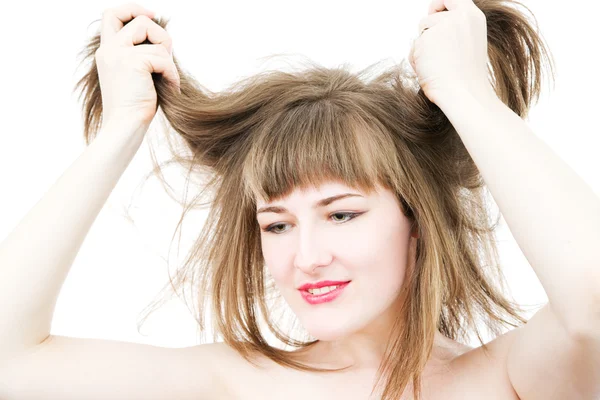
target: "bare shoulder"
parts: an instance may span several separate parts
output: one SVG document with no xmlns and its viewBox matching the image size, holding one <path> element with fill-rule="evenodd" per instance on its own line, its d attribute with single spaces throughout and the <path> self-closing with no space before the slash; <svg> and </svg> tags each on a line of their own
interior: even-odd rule
<svg viewBox="0 0 600 400">
<path fill-rule="evenodd" d="M 481 367 L 492 368 L 499 367 L 504 364 L 511 344 L 514 339 L 517 330 L 513 329 L 505 333 L 486 343 L 486 349 L 482 346 L 474 347 L 464 346 L 465 350 L 453 361 L 464 368 L 483 368 Z"/>
<path fill-rule="evenodd" d="M 221 384 L 222 398 L 255 398 L 260 395 L 264 398 L 265 387 L 269 387 L 269 391 L 273 398 L 291 398 L 289 393 L 294 393 L 298 399 L 310 396 L 308 389 L 314 394 L 315 390 L 325 393 L 345 386 L 349 387 L 347 398 L 366 398 L 362 391 L 368 393 L 372 384 L 371 376 L 355 375 L 323 378 L 315 374 L 292 371 L 277 365 L 266 357 L 257 355 L 255 365 L 247 361 L 234 349 L 224 342 L 198 346 L 190 351 L 211 352 L 210 358 L 218 359 L 215 372 Z M 431 374 L 424 379 L 428 398 L 449 400 L 458 399 L 465 400 L 485 398 L 491 400 L 520 400 L 508 379 L 506 367 L 507 354 L 516 332 L 512 330 L 486 343 L 487 351 L 482 347 L 470 347 L 448 339 L 444 343 L 443 349 L 435 353 L 441 362 L 430 369 Z"/>
<path fill-rule="evenodd" d="M 281 377 L 277 377 L 277 372 L 286 372 L 267 357 L 261 354 L 256 354 L 252 359 L 252 363 L 247 360 L 230 345 L 222 342 L 214 342 L 216 343 L 205 344 L 197 346 L 191 350 L 192 356 L 194 351 L 201 352 L 210 352 L 210 358 L 214 360 L 215 367 L 213 371 L 219 383 L 219 398 L 227 399 L 258 398 L 265 398 L 265 387 L 269 387 L 271 394 L 275 392 L 278 385 L 283 383 Z M 284 393 L 290 391 L 288 386 Z"/>
<path fill-rule="evenodd" d="M 507 372 L 506 363 L 509 348 L 515 337 L 518 327 L 505 333 L 486 343 L 487 349 L 482 346 L 472 348 L 465 346 L 464 352 L 453 359 L 451 363 L 451 368 L 454 372 L 454 386 L 457 392 L 473 394 L 473 398 L 480 396 L 490 399 L 519 399 L 511 383 Z"/>
</svg>

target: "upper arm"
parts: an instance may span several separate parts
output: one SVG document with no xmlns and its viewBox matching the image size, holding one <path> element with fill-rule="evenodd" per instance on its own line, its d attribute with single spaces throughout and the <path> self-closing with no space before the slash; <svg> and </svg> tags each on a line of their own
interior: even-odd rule
<svg viewBox="0 0 600 400">
<path fill-rule="evenodd" d="M 531 318 L 526 325 L 514 330 L 514 338 L 508 349 L 506 364 L 508 375 L 513 387 L 522 400 L 551 400 L 556 399 L 583 400 L 600 398 L 600 338 L 575 337 L 564 329 L 550 307 L 549 302 Z"/>
<path fill-rule="evenodd" d="M 222 388 L 217 367 L 218 363 L 216 355 L 218 343 L 195 346 L 191 348 L 166 348 L 143 344 L 96 339 L 78 338 L 62 336 L 50 336 L 45 342 L 7 363 L 0 371 L 0 399 L 60 399 L 65 400 L 118 399 L 193 399 L 197 400 L 218 398 Z"/>
</svg>

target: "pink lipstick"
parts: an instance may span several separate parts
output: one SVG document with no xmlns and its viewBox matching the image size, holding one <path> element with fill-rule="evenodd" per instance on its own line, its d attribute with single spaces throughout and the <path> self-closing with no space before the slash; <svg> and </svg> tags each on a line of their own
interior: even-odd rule
<svg viewBox="0 0 600 400">
<path fill-rule="evenodd" d="M 309 304 L 319 304 L 332 301 L 338 297 L 343 291 L 350 281 L 344 282 L 334 282 L 326 281 L 324 282 L 320 282 L 317 284 L 308 284 L 303 286 L 299 289 L 302 296 Z M 324 287 L 325 286 L 337 286 L 335 289 L 323 294 L 311 294 L 308 290 L 308 288 Z"/>
</svg>

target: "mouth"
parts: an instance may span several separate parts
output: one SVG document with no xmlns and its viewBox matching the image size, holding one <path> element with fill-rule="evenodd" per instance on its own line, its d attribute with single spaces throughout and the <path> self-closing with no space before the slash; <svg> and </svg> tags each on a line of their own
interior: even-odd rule
<svg viewBox="0 0 600 400">
<path fill-rule="evenodd" d="M 310 304 L 319 304 L 332 301 L 339 297 L 343 292 L 346 287 L 351 282 L 347 282 L 342 284 L 315 289 L 300 290 L 302 297 Z"/>
</svg>

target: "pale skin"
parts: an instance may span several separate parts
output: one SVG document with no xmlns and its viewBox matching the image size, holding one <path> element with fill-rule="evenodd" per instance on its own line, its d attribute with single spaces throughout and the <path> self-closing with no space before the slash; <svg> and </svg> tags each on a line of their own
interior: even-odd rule
<svg viewBox="0 0 600 400">
<path fill-rule="evenodd" d="M 411 59 L 426 94 L 451 120 L 479 168 L 512 233 L 548 295 L 549 303 L 536 313 L 525 326 L 506 333 L 488 343 L 492 357 L 486 358 L 479 347 L 472 349 L 438 335 L 435 350 L 423 376 L 425 399 L 592 399 L 600 397 L 600 253 L 595 249 L 600 241 L 600 200 L 578 175 L 529 129 L 528 125 L 494 95 L 483 76 L 482 16 L 471 0 L 434 0 L 420 28 L 429 28 L 415 43 Z M 332 316 L 326 309 L 315 311 L 295 297 L 295 285 L 314 279 L 352 279 L 355 285 L 349 293 L 370 294 L 376 282 L 386 283 L 385 293 L 390 296 L 402 285 L 404 269 L 391 270 L 392 257 L 400 257 L 409 266 L 415 239 L 386 191 L 365 199 L 344 199 L 316 212 L 309 207 L 317 199 L 353 189 L 330 184 L 309 192 L 296 192 L 276 204 L 289 208 L 290 214 L 256 216 L 262 228 L 273 223 L 286 223 L 282 236 L 262 232 L 263 254 L 284 296 L 308 330 L 323 337 L 323 345 L 298 356 L 316 364 L 338 367 L 352 363 L 357 367 L 346 373 L 325 376 L 284 369 L 264 359 L 265 370 L 255 369 L 228 347 L 219 343 L 176 349 L 113 341 L 49 335 L 52 302 L 38 313 L 21 320 L 2 307 L 2 316 L 31 329 L 27 336 L 5 350 L 20 347 L 19 352 L 6 353 L 0 371 L 0 398 L 61 399 L 145 398 L 210 399 L 215 398 L 330 399 L 333 392 L 339 398 L 366 399 L 372 387 L 373 367 L 381 357 L 381 339 L 394 303 L 385 297 L 375 304 L 365 305 L 357 318 L 347 319 L 342 301 L 338 315 Z M 84 234 L 139 146 L 143 133 L 116 124 L 107 126 L 7 240 L 0 250 L 0 265 L 11 259 L 19 268 L 10 273 L 28 283 L 37 275 L 49 279 L 67 274 L 72 257 L 51 270 L 38 270 L 37 253 L 11 253 L 28 233 L 28 244 L 38 239 L 41 246 L 45 237 L 37 238 L 34 228 L 62 222 L 65 245 L 62 251 L 73 255 Z M 383 229 L 369 231 L 383 250 L 374 281 L 367 280 L 365 258 L 357 241 L 350 256 L 341 251 L 341 240 L 328 232 L 345 235 L 358 227 L 369 230 L 382 220 L 381 212 L 392 212 L 398 219 L 388 219 Z M 341 223 L 328 217 L 344 211 L 368 211 L 353 221 Z M 127 5 L 104 17 L 132 16 L 134 5 Z M 85 187 L 89 174 L 99 177 L 92 190 L 71 191 L 72 187 Z M 58 207 L 67 196 L 79 207 Z M 323 318 L 337 318 L 335 326 L 322 325 Z M 439 65 L 461 65 L 454 70 L 435 68 Z M 394 240 L 397 246 L 385 247 L 384 239 Z M 278 249 L 278 242 L 285 241 L 290 249 Z M 3 344 L 13 336 L 2 333 Z M 0 293 L 11 290 L 11 286 L 3 286 Z M 34 326 L 26 321 L 41 321 Z"/>
<path fill-rule="evenodd" d="M 303 325 L 313 336 L 324 341 L 314 349 L 322 354 L 317 358 L 325 363 L 326 356 L 332 364 L 355 365 L 357 369 L 376 368 L 384 352 L 386 338 L 397 312 L 391 304 L 397 301 L 404 278 L 406 266 L 414 257 L 416 238 L 411 236 L 409 220 L 402 213 L 398 202 L 392 192 L 379 188 L 380 193 L 368 195 L 339 183 L 331 183 L 320 188 L 304 192 L 297 190 L 282 203 L 278 202 L 271 206 L 285 206 L 289 211 L 277 210 L 258 213 L 257 219 L 261 228 L 262 249 L 265 262 L 283 296 Z M 322 280 L 351 281 L 340 298 L 330 304 L 311 305 L 300 296 L 297 288 L 303 284 Z M 325 206 L 313 209 L 313 205 L 320 199 L 347 193 L 358 195 L 338 199 Z M 362 299 L 373 299 L 367 302 Z"/>
</svg>

